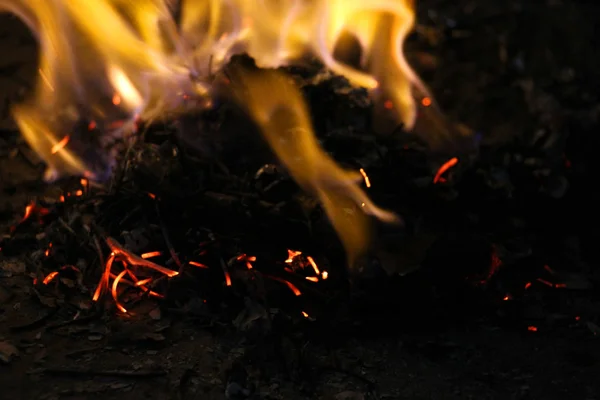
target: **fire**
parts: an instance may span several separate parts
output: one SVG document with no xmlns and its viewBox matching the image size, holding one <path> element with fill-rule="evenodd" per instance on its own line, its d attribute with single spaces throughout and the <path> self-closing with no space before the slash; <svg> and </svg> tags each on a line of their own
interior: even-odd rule
<svg viewBox="0 0 600 400">
<path fill-rule="evenodd" d="M 115 153 L 107 149 L 120 140 L 131 140 L 139 119 L 148 121 L 166 114 L 173 116 L 188 111 L 189 98 L 207 100 L 197 104 L 210 104 L 212 77 L 236 54 L 247 52 L 262 67 L 276 67 L 293 63 L 307 56 L 316 56 L 332 71 L 348 78 L 351 83 L 369 89 L 374 98 L 408 130 L 415 126 L 419 107 L 424 107 L 430 115 L 434 110 L 432 98 L 405 58 L 403 44 L 415 21 L 414 0 L 180 0 L 177 19 L 170 0 L 125 1 L 121 0 L 0 0 L 0 10 L 8 10 L 22 19 L 34 33 L 40 45 L 39 76 L 33 97 L 12 110 L 23 136 L 48 165 L 47 180 L 66 174 L 83 175 L 92 179 L 104 178 L 114 163 Z M 343 170 L 321 149 L 311 129 L 306 106 L 298 89 L 288 80 L 272 75 L 251 75 L 244 72 L 234 83 L 236 97 L 245 105 L 279 158 L 302 187 L 319 198 L 346 248 L 351 263 L 367 246 L 367 214 L 385 221 L 397 220 L 394 215 L 375 206 L 360 188 L 357 174 Z M 333 57 L 339 40 L 344 34 L 354 35 L 362 49 L 361 65 L 354 68 Z M 361 169 L 367 188 L 371 183 Z"/>
<path fill-rule="evenodd" d="M 319 145 L 311 126 L 309 113 L 297 87 L 286 77 L 274 72 L 237 71 L 234 78 L 237 83 L 237 96 L 259 126 L 267 141 L 298 184 L 321 201 L 326 213 L 344 244 L 351 265 L 357 256 L 367 248 L 369 223 L 367 215 L 371 215 L 384 221 L 391 222 L 398 221 L 395 215 L 376 206 L 359 186 L 362 176 L 353 171 L 347 171 L 339 167 Z M 271 92 L 273 87 L 277 87 L 281 90 L 267 97 L 263 94 Z"/>
</svg>

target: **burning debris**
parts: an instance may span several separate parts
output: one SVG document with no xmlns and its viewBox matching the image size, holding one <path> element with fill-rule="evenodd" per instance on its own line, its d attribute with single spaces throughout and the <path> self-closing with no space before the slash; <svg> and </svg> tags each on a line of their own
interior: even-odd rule
<svg viewBox="0 0 600 400">
<path fill-rule="evenodd" d="M 423 21 L 451 27 L 449 34 L 420 25 L 414 41 L 403 42 L 415 19 L 413 5 L 405 1 L 359 4 L 355 2 L 263 1 L 255 10 L 242 1 L 199 1 L 126 3 L 94 0 L 77 9 L 66 2 L 1 1 L 36 32 L 42 51 L 36 92 L 14 109 L 26 139 L 49 167 L 47 192 L 18 202 L 12 225 L 0 239 L 0 319 L 9 314 L 0 342 L 0 359 L 7 364 L 33 354 L 35 365 L 47 355 L 34 344 L 69 341 L 64 357 L 84 361 L 81 367 L 49 367 L 34 371 L 48 376 L 129 380 L 168 376 L 181 396 L 190 387 L 201 387 L 205 379 L 232 398 L 253 396 L 258 381 L 272 383 L 285 373 L 296 383 L 342 380 L 344 391 L 331 398 L 404 398 L 407 392 L 380 393 L 363 371 L 388 365 L 402 340 L 402 372 L 411 371 L 411 351 L 433 358 L 436 383 L 441 359 L 454 365 L 461 350 L 471 369 L 474 345 L 484 366 L 497 356 L 469 342 L 462 351 L 446 331 L 459 325 L 484 330 L 490 346 L 513 328 L 522 341 L 537 346 L 554 334 L 593 340 L 598 333 L 598 303 L 593 293 L 598 276 L 581 252 L 575 223 L 562 208 L 582 202 L 568 191 L 586 164 L 560 144 L 559 107 L 526 82 L 520 82 L 534 114 L 551 104 L 553 112 L 541 116 L 533 143 L 517 141 L 506 146 L 490 145 L 489 137 L 449 125 L 405 59 L 416 65 L 423 56 L 410 47 L 420 41 L 457 40 L 463 29 L 430 11 Z M 433 90 L 442 100 L 467 98 L 462 91 L 448 91 L 456 79 L 442 73 L 443 87 Z M 217 346 L 207 346 L 197 338 L 206 331 L 234 347 L 225 358 Z M 198 354 L 225 369 L 218 378 L 197 368 Z M 194 350 L 180 346 L 184 366 L 174 364 L 174 343 L 189 335 Z M 135 360 L 130 368 L 106 363 L 114 349 Z M 315 351 L 316 347 L 349 341 L 352 361 L 339 351 Z M 378 336 L 373 356 L 354 341 Z M 393 352 L 379 346 L 379 335 L 393 331 Z M 494 375 L 494 380 L 517 374 L 512 358 L 507 371 Z M 10 157 L 26 156 L 25 148 L 10 145 Z M 108 22 L 104 27 L 90 21 L 89 12 Z M 507 347 L 524 356 L 515 340 Z M 70 348 L 75 338 L 89 346 Z M 149 358 L 160 359 L 154 369 L 147 363 Z M 35 314 L 20 311 L 34 303 Z M 427 336 L 443 329 L 442 339 Z M 119 383 L 111 390 L 132 390 Z M 499 52 L 506 59 L 511 49 Z"/>
<path fill-rule="evenodd" d="M 352 85 L 368 89 L 373 99 L 409 131 L 416 125 L 419 106 L 428 109 L 421 116 L 433 122 L 436 136 L 449 136 L 449 127 L 433 107 L 431 97 L 405 59 L 403 44 L 414 23 L 414 8 L 410 1 L 379 2 L 366 7 L 359 2 L 319 1 L 261 2 L 257 8 L 244 1 L 227 2 L 186 0 L 173 7 L 161 1 L 127 5 L 107 0 L 99 0 L 76 6 L 60 0 L 40 4 L 24 0 L 0 5 L 20 17 L 35 34 L 40 45 L 39 79 L 34 98 L 14 109 L 14 117 L 29 144 L 47 164 L 46 179 L 51 180 L 70 175 L 82 176 L 82 188 L 61 196 L 60 202 L 65 203 L 68 196 L 90 195 L 88 181 L 105 181 L 110 172 L 123 173 L 112 180 L 118 185 L 136 177 L 128 176 L 130 164 L 141 163 L 126 158 L 140 133 L 151 129 L 153 121 L 167 116 L 173 120 L 191 113 L 218 112 L 215 103 L 222 97 L 237 101 L 262 134 L 289 176 L 307 193 L 315 197 L 344 245 L 348 265 L 352 266 L 368 251 L 371 217 L 387 222 L 399 222 L 397 215 L 375 205 L 361 186 L 372 187 L 364 168 L 353 171 L 345 171 L 323 149 L 313 130 L 311 117 L 300 88 L 293 78 L 265 68 L 278 68 L 314 56 L 329 70 L 348 79 Z M 108 235 L 94 236 L 93 240 L 104 270 L 93 296 L 94 302 L 110 291 L 119 311 L 127 311 L 118 299 L 119 286 L 123 283 L 155 298 L 162 295 L 151 289 L 162 279 L 150 275 L 147 270 L 172 279 L 186 270 L 165 228 L 161 226 L 166 246 L 176 270 L 163 267 L 125 248 Z M 360 44 L 362 55 L 359 69 L 352 68 L 334 57 L 340 37 L 353 34 Z M 229 60 L 243 52 L 249 53 L 258 67 L 248 68 Z M 219 260 L 226 286 L 232 286 L 233 264 Z M 298 297 L 301 292 L 290 280 L 266 273 L 267 278 L 284 284 Z M 329 276 L 326 270 L 322 276 L 312 257 L 306 257 L 316 274 L 305 279 L 314 283 Z M 155 204 L 159 220 L 166 200 L 152 191 L 147 192 Z M 104 21 L 100 27 L 90 21 L 89 15 L 96 15 Z M 109 188 L 100 193 L 115 195 L 122 188 Z M 241 263 L 254 272 L 250 258 L 245 258 Z M 109 249 L 108 256 L 104 254 L 98 242 L 105 242 Z M 204 268 L 205 264 L 191 260 L 186 265 Z M 33 204 L 23 219 L 28 220 Z M 87 224 L 83 227 L 91 233 L 92 227 Z M 169 146 L 164 140 L 155 145 Z M 49 246 L 44 255 L 51 256 Z M 162 156 L 154 154 L 158 163 Z"/>
<path fill-rule="evenodd" d="M 101 276 L 90 297 L 101 305 L 109 295 L 117 309 L 127 314 L 135 302 L 148 297 L 178 302 L 170 287 L 188 278 L 199 282 L 197 290 L 208 303 L 217 286 L 222 288 L 219 298 L 228 290 L 266 304 L 269 285 L 282 288 L 293 297 L 332 297 L 349 274 L 342 264 L 361 270 L 373 260 L 389 273 L 408 268 L 409 263 L 371 240 L 370 234 L 385 229 L 410 230 L 415 221 L 399 218 L 411 203 L 390 201 L 400 190 L 420 196 L 420 189 L 437 184 L 439 196 L 452 196 L 459 176 L 473 166 L 473 133 L 446 122 L 429 93 L 405 59 L 403 44 L 414 23 L 414 8 L 410 1 L 377 2 L 366 7 L 359 2 L 317 1 L 261 2 L 259 8 L 240 2 L 182 0 L 175 9 L 160 1 L 128 5 L 108 0 L 95 0 L 78 7 L 60 0 L 43 4 L 21 0 L 0 5 L 22 18 L 40 41 L 41 59 L 35 97 L 15 109 L 15 117 L 27 141 L 47 165 L 46 179 L 80 176 L 65 192 L 48 204 L 39 200 L 28 205 L 22 218 L 1 245 L 5 253 L 22 228 L 35 223 L 41 229 L 43 253 L 33 282 L 47 286 L 75 275 L 81 289 L 83 277 L 97 273 L 91 264 L 101 265 Z M 465 273 L 475 285 L 490 287 L 505 267 L 494 243 L 490 268 Z M 374 110 L 378 123 L 387 118 L 415 133 L 407 143 L 402 134 L 390 141 L 379 136 L 368 123 Z M 337 44 L 348 33 L 358 39 L 361 57 L 356 69 L 341 62 Z M 250 136 L 260 132 L 270 148 L 246 139 L 236 148 L 236 141 L 218 142 L 232 130 Z M 341 142 L 327 115 L 334 109 L 338 125 L 350 117 L 359 132 L 344 132 Z M 556 289 L 568 284 L 527 277 L 526 290 L 534 281 Z M 426 239 L 415 264 L 420 264 L 432 241 Z M 88 21 L 91 14 L 101 16 L 105 22 L 101 27 Z M 303 304 L 296 304 L 297 315 L 311 317 Z M 514 291 L 497 295 L 506 301 L 516 300 Z M 346 252 L 341 256 L 331 225 Z M 335 111 L 338 103 L 351 104 L 347 110 Z M 403 224 L 382 229 L 379 222 Z M 399 182 L 392 189 L 376 182 Z M 390 211 L 377 206 L 372 198 L 385 203 Z M 75 245 L 86 250 L 67 255 Z M 73 51 L 85 44 L 85 55 Z M 328 98 L 332 104 L 311 103 Z M 265 244 L 252 238 L 266 236 Z M 245 176 L 257 170 L 251 182 Z M 313 241 L 326 238 L 318 247 Z"/>
</svg>

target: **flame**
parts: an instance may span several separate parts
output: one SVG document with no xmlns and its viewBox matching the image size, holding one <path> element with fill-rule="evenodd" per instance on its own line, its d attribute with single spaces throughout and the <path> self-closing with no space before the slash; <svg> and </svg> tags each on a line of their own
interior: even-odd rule
<svg viewBox="0 0 600 400">
<path fill-rule="evenodd" d="M 40 44 L 39 76 L 35 93 L 30 101 L 14 109 L 14 115 L 26 139 L 48 164 L 51 171 L 47 176 L 81 173 L 92 168 L 80 152 L 66 150 L 54 155 L 51 150 L 76 128 L 76 121 L 85 117 L 95 128 L 98 121 L 122 120 L 124 124 L 110 134 L 121 138 L 125 128 L 132 129 L 135 116 L 145 119 L 168 112 L 176 112 L 188 96 L 210 96 L 210 76 L 227 62 L 232 55 L 247 52 L 263 67 L 276 67 L 294 62 L 306 55 L 316 56 L 332 71 L 347 77 L 352 83 L 378 92 L 397 113 L 406 127 L 413 127 L 417 113 L 412 88 L 417 88 L 420 96 L 427 91 L 404 57 L 403 44 L 414 23 L 413 0 L 376 0 L 368 2 L 356 0 L 180 0 L 180 17 L 176 19 L 168 0 L 87 0 L 83 3 L 64 0 L 0 0 L 0 10 L 7 10 L 19 16 L 35 34 Z M 333 56 L 340 37 L 346 34 L 354 35 L 363 49 L 360 70 L 344 64 Z"/>
<path fill-rule="evenodd" d="M 398 221 L 395 215 L 376 206 L 358 185 L 363 176 L 353 171 L 345 171 L 335 163 L 320 146 L 312 130 L 309 115 L 298 88 L 286 77 L 275 72 L 237 71 L 235 79 L 237 89 L 236 94 L 260 128 L 265 138 L 280 160 L 301 187 L 313 194 L 320 200 L 331 222 L 344 244 L 350 264 L 366 249 L 368 242 L 368 214 L 388 222 Z M 275 93 L 271 88 L 279 88 Z M 270 93 L 269 97 L 263 94 Z"/>
<path fill-rule="evenodd" d="M 13 109 L 13 115 L 25 139 L 47 164 L 46 180 L 73 173 L 97 180 L 106 177 L 115 161 L 117 144 L 132 141 L 139 120 L 149 120 L 168 114 L 172 116 L 189 111 L 189 98 L 206 101 L 193 104 L 210 104 L 212 77 L 236 54 L 247 52 L 262 67 L 276 67 L 294 63 L 307 56 L 316 56 L 332 71 L 348 78 L 352 84 L 369 89 L 375 100 L 409 130 L 416 125 L 418 109 L 432 116 L 433 126 L 441 125 L 441 117 L 435 115 L 432 98 L 405 58 L 402 45 L 415 23 L 414 0 L 180 0 L 178 13 L 174 13 L 171 0 L 43 0 L 0 0 L 0 9 L 15 13 L 33 31 L 40 45 L 39 76 L 33 97 Z M 283 163 L 302 187 L 318 196 L 352 260 L 366 248 L 367 214 L 385 221 L 397 220 L 392 214 L 376 207 L 358 186 L 356 173 L 342 170 L 320 147 L 312 132 L 305 104 L 297 88 L 288 81 L 269 74 L 259 76 L 243 73 L 235 92 L 262 129 L 265 137 Z M 360 64 L 353 68 L 333 56 L 340 39 L 346 34 L 354 35 L 362 50 Z M 371 186 L 365 173 L 366 186 Z"/>
</svg>

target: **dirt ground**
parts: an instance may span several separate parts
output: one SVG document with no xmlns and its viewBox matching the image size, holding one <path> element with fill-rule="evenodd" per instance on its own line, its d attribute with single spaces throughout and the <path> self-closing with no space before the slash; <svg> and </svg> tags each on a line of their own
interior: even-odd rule
<svg viewBox="0 0 600 400">
<path fill-rule="evenodd" d="M 589 400 L 600 399 L 600 342 L 589 330 L 564 328 L 533 331 L 513 329 L 488 321 L 418 330 L 398 328 L 380 335 L 375 332 L 341 334 L 335 341 L 304 340 L 293 334 L 253 341 L 226 324 L 207 324 L 176 315 L 164 315 L 152 308 L 135 316 L 109 316 L 65 324 L 73 315 L 33 290 L 26 259 L 0 256 L 0 399 L 208 399 L 241 398 L 244 388 L 252 389 L 251 399 L 408 399 L 574 399 Z M 423 74 L 453 117 L 484 130 L 490 143 L 521 133 L 525 135 L 534 122 L 528 120 L 526 95 L 514 100 L 514 82 L 508 78 L 510 68 L 517 68 L 522 77 L 518 83 L 550 94 L 559 108 L 584 115 L 598 108 L 597 95 L 600 58 L 596 54 L 595 24 L 599 20 L 600 8 L 578 2 L 542 1 L 531 7 L 512 2 L 486 8 L 467 0 L 458 3 L 442 1 L 418 1 L 421 36 L 418 58 L 423 65 L 436 65 Z M 3 15 L 0 20 L 0 155 L 0 232 L 5 232 L 18 219 L 30 198 L 40 194 L 41 187 L 35 184 L 41 171 L 12 151 L 19 141 L 7 107 L 22 97 L 36 70 L 35 43 L 16 19 Z M 440 41 L 441 25 L 454 32 L 448 42 Z"/>
</svg>

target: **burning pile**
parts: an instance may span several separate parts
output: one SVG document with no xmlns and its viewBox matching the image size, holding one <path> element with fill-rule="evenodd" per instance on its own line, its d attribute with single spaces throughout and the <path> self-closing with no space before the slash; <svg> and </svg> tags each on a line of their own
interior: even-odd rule
<svg viewBox="0 0 600 400">
<path fill-rule="evenodd" d="M 97 0 L 79 4 L 58 0 L 43 3 L 23 0 L 0 3 L 0 7 L 16 13 L 33 31 L 39 40 L 41 53 L 39 80 L 34 98 L 14 110 L 15 119 L 30 145 L 48 164 L 47 179 L 73 174 L 96 180 L 105 179 L 113 168 L 119 147 L 115 142 L 130 144 L 139 128 L 138 123 L 213 107 L 219 87 L 215 78 L 234 54 L 248 52 L 262 68 L 278 67 L 314 55 L 330 70 L 349 79 L 352 84 L 369 89 L 376 102 L 408 130 L 414 128 L 417 117 L 414 95 L 425 98 L 424 107 L 431 108 L 431 98 L 407 62 L 402 50 L 404 40 L 415 22 L 412 2 L 407 0 L 381 1 L 365 5 L 358 1 L 232 1 L 187 0 L 177 3 L 175 10 L 162 0 L 139 2 Z M 227 92 L 245 107 L 282 163 L 297 182 L 321 201 L 329 218 L 343 241 L 351 261 L 366 249 L 366 222 L 363 213 L 388 222 L 396 220 L 395 216 L 376 207 L 356 184 L 359 175 L 342 170 L 320 147 L 313 133 L 309 116 L 299 90 L 293 83 L 270 72 L 238 71 Z M 344 64 L 333 56 L 342 35 L 353 35 L 361 46 L 360 70 Z M 452 134 L 434 112 L 429 112 L 436 143 Z M 361 207 L 353 223 L 348 224 L 338 210 Z"/>
<path fill-rule="evenodd" d="M 279 305 L 310 319 L 316 315 L 310 302 L 323 304 L 348 290 L 347 275 L 360 270 L 403 272 L 419 265 L 436 236 L 419 230 L 420 220 L 404 212 L 410 208 L 424 215 L 435 214 L 439 198 L 452 196 L 454 178 L 460 174 L 473 144 L 471 133 L 448 125 L 404 56 L 403 44 L 414 23 L 414 8 L 411 0 L 350 1 L 346 0 L 234 0 L 130 1 L 110 0 L 68 1 L 0 0 L 0 7 L 19 15 L 38 37 L 41 54 L 38 83 L 33 99 L 15 108 L 14 115 L 25 138 L 47 165 L 46 180 L 61 179 L 62 192 L 41 198 L 27 207 L 24 217 L 0 245 L 3 255 L 20 248 L 21 232 L 33 229 L 41 249 L 30 258 L 36 290 L 41 293 L 56 284 L 98 302 L 110 295 L 116 308 L 126 314 L 146 297 L 161 298 L 167 304 L 206 313 L 225 304 L 252 301 L 255 320 L 257 303 L 265 315 L 269 298 L 277 295 Z M 503 263 L 494 251 L 490 268 L 456 273 L 461 279 L 468 275 L 477 286 L 492 286 Z M 494 287 L 495 299 L 513 300 L 535 283 L 558 285 L 538 276 L 519 283 L 521 291 Z M 416 252 L 415 260 L 402 258 L 389 249 L 403 242 L 398 215 L 419 240 L 409 241 L 405 253 Z M 353 36 L 360 48 L 360 57 L 353 63 L 343 63 L 339 43 Z M 431 279 L 426 268 L 416 279 Z M 95 288 L 83 284 L 94 278 Z M 265 143 L 250 139 L 258 134 Z"/>
<path fill-rule="evenodd" d="M 409 130 L 414 126 L 417 114 L 413 96 L 427 96 L 425 89 L 406 61 L 402 51 L 403 43 L 414 22 L 413 4 L 406 0 L 377 2 L 365 5 L 358 1 L 217 1 L 186 0 L 175 4 L 162 1 L 129 2 L 96 0 L 79 4 L 61 0 L 46 2 L 20 0 L 0 4 L 20 17 L 36 35 L 40 45 L 39 81 L 33 99 L 15 108 L 14 115 L 23 135 L 48 166 L 45 178 L 51 180 L 68 175 L 78 175 L 94 181 L 105 180 L 115 168 L 118 155 L 135 142 L 141 123 L 213 108 L 219 94 L 218 78 L 232 55 L 247 52 L 263 68 L 278 67 L 304 59 L 310 54 L 317 57 L 328 69 L 349 79 L 351 83 L 369 89 L 375 98 Z M 339 167 L 320 146 L 312 130 L 311 119 L 299 89 L 293 81 L 275 71 L 238 69 L 225 76 L 227 97 L 237 100 L 256 124 L 281 163 L 302 189 L 317 198 L 345 246 L 350 266 L 368 247 L 368 215 L 389 222 L 398 221 L 395 215 L 376 206 L 359 186 L 363 176 Z M 110 289 L 120 309 L 125 310 L 117 300 L 118 283 L 126 283 L 155 295 L 147 286 L 153 278 L 138 279 L 132 268 L 151 269 L 171 278 L 181 273 L 183 267 L 174 251 L 170 255 L 180 271 L 169 270 L 127 251 L 113 239 L 108 238 L 109 255 L 102 278 L 94 295 L 94 301 Z M 352 34 L 362 47 L 360 70 L 344 64 L 334 57 L 336 46 L 343 34 Z M 114 262 L 123 264 L 124 269 L 116 274 L 113 270 Z M 226 281 L 231 284 L 228 269 L 222 265 Z"/>
</svg>

